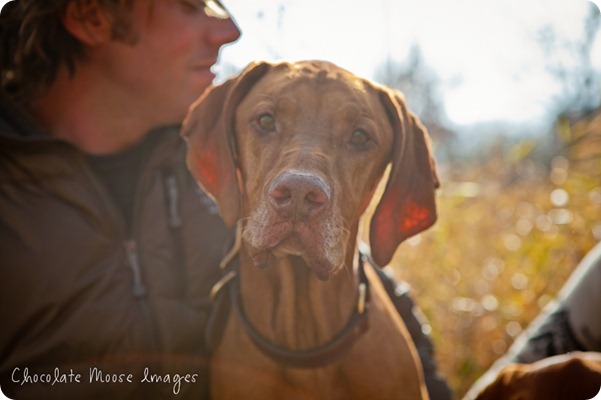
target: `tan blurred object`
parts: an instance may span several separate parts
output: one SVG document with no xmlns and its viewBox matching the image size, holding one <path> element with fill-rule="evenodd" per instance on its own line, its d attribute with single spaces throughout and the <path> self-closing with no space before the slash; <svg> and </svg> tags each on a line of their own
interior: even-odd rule
<svg viewBox="0 0 601 400">
<path fill-rule="evenodd" d="M 548 358 L 532 364 L 511 364 L 502 369 L 496 380 L 487 387 L 478 395 L 477 400 L 586 400 L 591 399 L 598 394 L 601 388 L 601 353 L 589 352 L 577 352 Z"/>
</svg>

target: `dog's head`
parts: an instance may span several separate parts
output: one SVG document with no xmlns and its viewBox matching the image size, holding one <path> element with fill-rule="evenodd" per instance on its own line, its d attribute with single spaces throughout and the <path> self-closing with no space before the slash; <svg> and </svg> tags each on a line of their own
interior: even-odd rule
<svg viewBox="0 0 601 400">
<path fill-rule="evenodd" d="M 313 61 L 298 63 L 254 63 L 238 76 L 208 90 L 192 107 L 183 127 L 183 134 L 188 142 L 188 165 L 196 179 L 218 204 L 224 221 L 230 226 L 243 219 L 243 238 L 257 265 L 264 265 L 271 256 L 293 255 L 302 257 L 321 279 L 326 279 L 341 267 L 348 250 L 346 246 L 388 165 L 391 169 L 384 193 L 371 220 L 370 237 L 373 258 L 380 265 L 387 265 L 401 241 L 431 226 L 436 219 L 435 194 L 438 182 L 426 132 L 415 116 L 409 112 L 400 94 L 357 77 L 329 63 Z"/>
</svg>

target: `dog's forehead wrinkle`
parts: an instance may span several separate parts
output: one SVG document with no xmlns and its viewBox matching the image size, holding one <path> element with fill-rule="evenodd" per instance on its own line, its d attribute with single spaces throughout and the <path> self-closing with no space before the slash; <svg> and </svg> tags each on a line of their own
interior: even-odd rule
<svg viewBox="0 0 601 400">
<path fill-rule="evenodd" d="M 307 71 L 303 69 L 293 69 L 282 74 L 276 71 L 268 82 L 267 87 L 272 89 L 277 87 L 279 93 L 284 93 L 296 90 L 305 89 L 309 88 L 318 93 L 328 93 L 337 90 L 342 90 L 346 91 L 348 95 L 358 98 L 365 96 L 368 91 L 366 82 L 362 79 L 349 79 L 349 76 L 342 70 L 311 70 Z"/>
<path fill-rule="evenodd" d="M 328 182 L 332 180 L 332 174 L 335 168 L 334 165 L 337 161 L 338 157 L 332 157 L 331 152 L 324 151 L 316 146 L 297 146 L 299 147 L 288 148 L 282 152 L 278 162 L 274 167 L 281 170 L 299 170 L 318 175 Z"/>
<path fill-rule="evenodd" d="M 264 81 L 259 82 L 258 87 L 249 100 L 250 103 L 259 103 L 270 104 L 274 111 L 295 114 L 300 113 L 299 118 L 303 120 L 303 126 L 308 129 L 311 124 L 314 130 L 327 127 L 323 124 L 334 121 L 343 106 L 346 120 L 360 116 L 365 118 L 376 119 L 380 117 L 373 105 L 374 101 L 368 101 L 374 94 L 367 90 L 364 81 L 356 79 L 350 80 L 339 74 L 333 74 L 321 75 L 313 73 L 304 73 L 299 75 L 298 70 L 284 72 L 276 71 Z M 303 99 L 302 104 L 298 99 Z"/>
<path fill-rule="evenodd" d="M 355 85 L 361 88 L 365 87 L 365 80 L 330 62 L 324 61 L 309 61 L 305 62 L 300 62 L 290 66 L 287 75 L 297 80 L 300 77 L 309 77 L 318 81 L 318 82 L 337 81 L 343 81 L 346 83 Z"/>
<path fill-rule="evenodd" d="M 333 112 L 329 111 L 329 115 L 325 115 L 326 118 L 332 121 L 333 128 L 355 128 L 363 123 L 376 123 L 378 119 L 374 111 L 367 105 L 355 102 L 347 102 L 343 103 Z"/>
</svg>

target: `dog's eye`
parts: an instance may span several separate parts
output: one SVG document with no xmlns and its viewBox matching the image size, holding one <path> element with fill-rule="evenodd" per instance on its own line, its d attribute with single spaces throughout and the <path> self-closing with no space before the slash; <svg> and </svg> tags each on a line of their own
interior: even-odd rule
<svg viewBox="0 0 601 400">
<path fill-rule="evenodd" d="M 273 115 L 269 114 L 262 114 L 258 119 L 257 121 L 259 126 L 262 130 L 266 132 L 270 132 L 275 131 L 276 127 L 275 117 Z"/>
<path fill-rule="evenodd" d="M 358 147 L 363 147 L 367 145 L 370 141 L 371 140 L 369 134 L 362 129 L 358 129 L 354 130 L 351 136 L 350 143 Z"/>
</svg>

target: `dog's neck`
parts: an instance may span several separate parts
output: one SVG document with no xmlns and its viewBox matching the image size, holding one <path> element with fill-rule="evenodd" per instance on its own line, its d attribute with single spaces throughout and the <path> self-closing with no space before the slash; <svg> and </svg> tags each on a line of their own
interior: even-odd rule
<svg viewBox="0 0 601 400">
<path fill-rule="evenodd" d="M 344 266 L 327 281 L 322 281 L 317 278 L 312 270 L 299 256 L 276 257 L 267 269 L 260 269 L 254 265 L 244 246 L 241 247 L 240 286 L 243 306 L 251 323 L 263 336 L 279 346 L 293 350 L 300 350 L 312 348 L 322 345 L 334 337 L 343 327 L 352 313 L 357 301 L 358 275 L 356 261 L 356 240 L 348 244 Z"/>
</svg>

